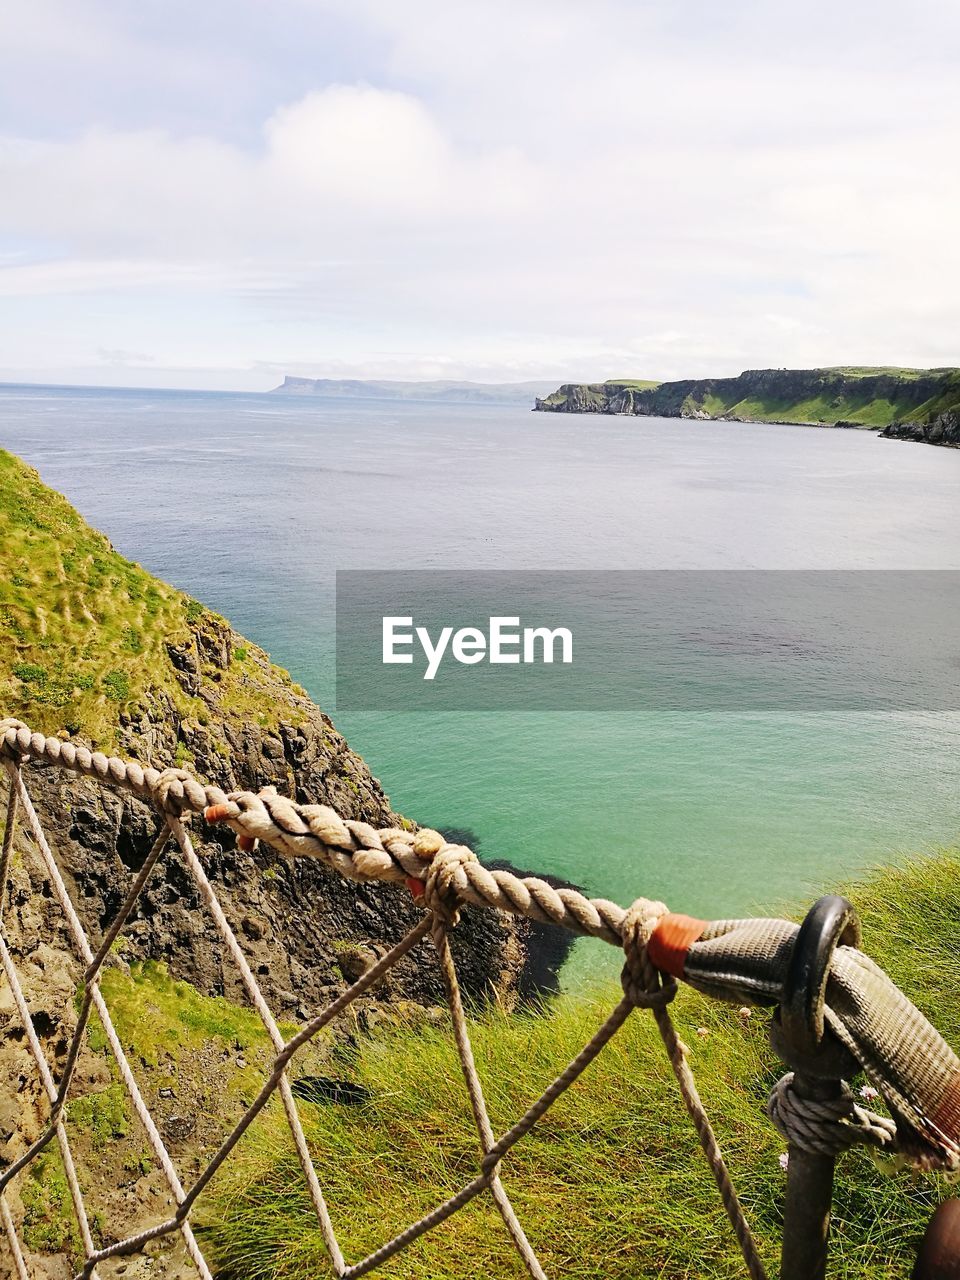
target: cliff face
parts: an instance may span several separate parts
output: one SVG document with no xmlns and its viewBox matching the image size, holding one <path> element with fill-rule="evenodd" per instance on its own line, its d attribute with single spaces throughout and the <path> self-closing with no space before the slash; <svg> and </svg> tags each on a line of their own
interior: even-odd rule
<svg viewBox="0 0 960 1280">
<path fill-rule="evenodd" d="M 187 748 L 193 772 L 228 791 L 273 785 L 302 802 L 327 803 L 343 815 L 379 826 L 400 825 L 379 782 L 311 700 L 272 681 L 268 662 L 248 652 L 246 663 L 260 672 L 260 694 L 274 698 L 275 722 L 266 728 L 223 709 L 217 678 L 242 638 L 221 622 L 196 628 L 192 642 L 170 648 L 176 674 L 210 708 L 203 722 L 182 716 L 166 694 L 150 695 L 121 714 L 119 754 L 161 767 L 183 760 Z M 273 1009 L 300 1018 L 337 995 L 370 959 L 401 937 L 420 915 L 408 895 L 394 886 L 351 883 L 310 860 L 289 862 L 262 848 L 253 854 L 240 850 L 230 832 L 193 819 L 193 835 L 206 870 Z M 50 842 L 69 881 L 86 927 L 96 936 L 118 909 L 134 872 L 142 863 L 158 829 L 157 814 L 142 802 L 54 769 L 30 769 L 27 779 Z M 172 844 L 123 936 L 123 958 L 159 960 L 202 992 L 244 1001 L 238 974 L 226 957 L 197 891 Z M 491 913 L 466 912 L 456 945 L 465 988 L 477 999 L 493 993 L 510 1002 L 521 983 L 524 953 L 519 933 Z M 442 985 L 428 945 L 398 968 L 390 994 L 427 1004 L 443 1001 Z M 33 887 L 36 899 L 50 899 L 43 875 Z M 47 920 L 52 931 L 60 928 L 55 909 Z"/>
<path fill-rule="evenodd" d="M 0 451 L 0 514 L 6 529 L 0 552 L 0 716 L 12 715 L 47 733 L 56 733 L 161 768 L 176 764 L 227 790 L 274 786 L 299 800 L 328 804 L 344 815 L 380 826 L 401 824 L 380 784 L 324 714 L 264 653 L 217 616 L 124 559 L 31 469 Z M 408 894 L 394 886 L 353 884 L 307 859 L 290 864 L 263 850 L 251 855 L 237 848 L 231 833 L 194 820 L 194 839 L 223 905 L 276 1012 L 302 1013 L 326 1002 L 420 916 Z M 27 776 L 52 846 L 71 882 L 84 923 L 96 938 L 115 911 L 158 830 L 157 815 L 142 803 L 57 770 L 30 768 Z M 239 996 L 240 987 L 174 848 L 158 868 L 124 937 L 124 958 L 161 960 L 205 994 Z M 488 912 L 466 911 L 455 941 L 465 991 L 478 999 L 492 993 L 509 1003 L 525 983 L 525 930 Z M 394 986 L 397 997 L 429 1004 L 444 999 L 436 964 L 427 946 L 398 969 Z M 35 883 L 15 903 L 29 951 L 41 944 L 35 913 L 46 911 L 48 928 L 59 928 L 56 911 L 47 911 L 49 888 L 28 852 L 23 861 Z"/>
<path fill-rule="evenodd" d="M 735 378 L 689 379 L 652 385 L 618 380 L 600 384 L 565 384 L 550 396 L 536 401 L 536 410 L 552 412 L 581 412 L 738 421 L 768 421 L 885 429 L 898 422 L 931 423 L 960 404 L 960 369 L 916 370 L 838 368 L 834 369 L 792 370 L 779 369 L 746 371 Z M 944 430 L 905 436 L 942 444 Z"/>
</svg>

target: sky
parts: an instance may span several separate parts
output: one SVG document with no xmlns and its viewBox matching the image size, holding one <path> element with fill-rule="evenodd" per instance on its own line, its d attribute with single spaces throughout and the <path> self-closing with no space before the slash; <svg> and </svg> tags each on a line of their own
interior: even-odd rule
<svg viewBox="0 0 960 1280">
<path fill-rule="evenodd" d="M 728 375 L 744 368 L 837 364 L 960 365 L 960 75 L 960 5 L 939 0 L 805 0 L 378 0 L 7 0 L 0 11 L 0 381 L 267 390 L 284 376 L 584 380 Z"/>
</svg>

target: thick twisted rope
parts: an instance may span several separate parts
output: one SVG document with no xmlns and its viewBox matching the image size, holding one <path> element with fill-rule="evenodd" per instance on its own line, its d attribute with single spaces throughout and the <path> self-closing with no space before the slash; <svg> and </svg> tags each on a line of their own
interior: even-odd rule
<svg viewBox="0 0 960 1280">
<path fill-rule="evenodd" d="M 208 822 L 229 825 L 248 849 L 259 839 L 284 856 L 314 858 L 350 880 L 404 883 L 451 927 L 461 904 L 473 904 L 548 923 L 625 948 L 629 995 L 639 1007 L 665 1006 L 673 996 L 674 978 L 653 966 L 645 949 L 659 921 L 668 915 L 666 906 L 641 899 L 628 912 L 608 899 L 590 898 L 572 888 L 555 888 L 537 877 L 520 877 L 506 870 L 489 870 L 464 846 L 448 844 L 439 832 L 429 829 L 375 828 L 366 822 L 345 819 L 327 805 L 300 804 L 278 794 L 274 787 L 229 793 L 200 781 L 183 768 L 160 771 L 35 732 L 16 719 L 0 720 L 0 752 L 18 761 L 41 760 L 133 793 L 173 818 L 201 812 Z M 842 1146 L 850 1145 L 851 1134 L 863 1132 L 863 1142 L 874 1143 L 870 1127 L 852 1123 L 845 1112 L 836 1121 Z M 728 998 L 711 971 L 702 979 L 687 966 L 686 979 L 702 989 Z M 721 937 L 739 922 L 718 921 L 703 929 L 703 938 Z M 776 943 L 780 949 L 789 944 L 792 927 L 785 922 L 768 922 L 784 934 Z M 757 998 L 768 1004 L 774 996 L 757 982 Z M 780 1116 L 784 1105 L 776 1103 L 773 1112 Z M 672 1062 L 674 1054 L 661 1027 Z M 682 924 L 687 918 L 668 916 Z"/>
<path fill-rule="evenodd" d="M 285 855 L 314 857 L 352 879 L 404 881 L 430 912 L 432 934 L 448 996 L 457 1048 L 483 1152 L 482 1173 L 471 1183 L 353 1268 L 344 1266 L 318 1186 L 314 1187 L 327 1244 L 339 1274 L 361 1276 L 457 1210 L 482 1191 L 489 1189 L 532 1280 L 546 1279 L 499 1179 L 499 1165 L 505 1153 L 527 1133 L 553 1103 L 578 1078 L 637 1007 L 650 1009 L 655 1017 L 688 1110 L 691 1115 L 754 1280 L 766 1280 L 755 1245 L 666 1007 L 676 994 L 677 982 L 654 966 L 646 945 L 667 907 L 641 898 L 627 911 L 605 900 L 592 900 L 574 890 L 557 890 L 537 878 L 487 871 L 468 848 L 449 844 L 434 830 L 375 829 L 367 823 L 345 820 L 327 806 L 294 804 L 271 789 L 227 795 L 219 788 L 203 785 L 186 770 L 155 770 L 32 732 L 18 721 L 1 721 L 0 750 L 19 765 L 29 759 L 45 761 L 129 791 L 162 810 L 205 894 L 206 902 L 224 932 L 218 905 L 180 820 L 189 812 L 203 812 L 208 820 L 227 822 L 246 843 L 261 839 Z M 509 1131 L 496 1141 L 474 1061 L 448 936 L 465 901 L 505 910 L 623 945 L 623 999 L 586 1046 Z M 278 1084 L 285 1094 L 284 1065 L 301 1041 L 299 1036 L 283 1047 L 253 979 L 246 984 L 280 1052 L 273 1075 L 262 1091 L 263 1102 Z M 188 1195 L 179 1188 L 176 1223 L 182 1227 L 193 1201 L 240 1136 L 236 1132 L 228 1139 Z M 150 1231 L 107 1250 L 88 1251 L 89 1264 L 145 1240 Z M 241 1124 L 244 1129 L 263 1103 L 259 1098 Z M 249 977 L 242 954 L 234 956 L 245 979 Z M 150 870 L 144 868 L 134 887 L 137 893 Z M 60 1092 L 61 1106 L 71 1072 L 66 1073 Z M 316 1029 L 310 1024 L 301 1032 L 304 1040 Z M 233 936 L 225 930 L 228 948 Z"/>
<path fill-rule="evenodd" d="M 795 1090 L 793 1073 L 788 1073 L 777 1083 L 768 1100 L 766 1112 L 773 1125 L 789 1144 L 810 1153 L 835 1156 L 855 1145 L 862 1144 L 889 1151 L 896 1144 L 896 1126 L 894 1121 L 860 1106 L 846 1082 L 841 1082 L 841 1094 L 836 1098 L 821 1100 L 805 1098 Z"/>
<path fill-rule="evenodd" d="M 260 840 L 285 856 L 315 858 L 351 880 L 399 882 L 427 879 L 436 854 L 450 847 L 439 833 L 426 829 L 414 832 L 398 828 L 375 829 L 368 823 L 343 818 L 328 806 L 295 803 L 268 786 L 257 793 L 238 791 L 227 794 L 219 787 L 203 784 L 185 770 L 168 769 L 163 772 L 31 731 L 18 720 L 0 720 L 0 751 L 18 760 L 44 760 L 81 775 L 123 789 L 175 816 L 203 812 L 208 822 L 222 822 L 246 840 Z M 461 902 L 497 909 L 542 923 L 550 923 L 620 946 L 624 909 L 605 899 L 591 899 L 573 889 L 555 888 L 537 877 L 519 877 L 505 870 L 491 871 L 474 858 L 460 863 L 450 871 L 450 884 Z"/>
<path fill-rule="evenodd" d="M 683 976 L 693 985 L 721 998 L 776 1003 L 777 994 L 768 961 L 755 977 L 747 967 L 734 975 L 738 989 L 723 986 L 724 963 L 717 973 L 705 957 L 743 922 L 717 921 L 710 925 L 669 914 L 663 904 L 655 904 L 660 915 L 647 913 L 653 924 L 646 930 L 627 920 L 628 912 L 608 899 L 590 898 L 572 888 L 555 888 L 541 879 L 485 868 L 468 848 L 447 843 L 441 834 L 431 829 L 411 831 L 395 827 L 377 829 L 365 822 L 343 818 L 327 805 L 299 804 L 267 786 L 257 793 L 239 790 L 228 794 L 181 769 L 158 770 L 33 732 L 17 719 L 0 719 L 0 752 L 17 761 L 44 761 L 127 791 L 157 806 L 169 818 L 202 812 L 208 822 L 228 825 L 248 848 L 259 839 L 284 856 L 315 858 L 350 880 L 405 883 L 436 912 L 452 911 L 443 902 L 469 903 L 552 924 L 623 947 L 637 947 L 636 953 L 627 952 L 628 966 L 633 965 L 632 994 L 647 1007 L 663 998 L 646 985 L 650 971 L 660 973 L 658 991 L 674 981 L 663 969 L 675 972 L 666 955 L 655 970 L 648 959 L 638 963 L 660 918 L 694 926 L 689 936 L 702 936 L 694 963 L 687 963 Z M 751 927 L 762 936 L 762 950 L 784 954 L 791 944 L 796 928 L 784 921 L 756 921 Z M 934 1029 L 919 1025 L 920 1015 L 902 998 L 903 1017 L 918 1019 L 918 1034 L 933 1043 Z M 755 967 L 761 944 L 751 938 L 743 962 Z M 844 1041 L 868 1067 L 873 1066 L 861 1043 L 854 1044 Z M 865 956 L 859 967 L 871 967 Z M 845 1029 L 833 1026 L 843 1038 Z"/>
</svg>

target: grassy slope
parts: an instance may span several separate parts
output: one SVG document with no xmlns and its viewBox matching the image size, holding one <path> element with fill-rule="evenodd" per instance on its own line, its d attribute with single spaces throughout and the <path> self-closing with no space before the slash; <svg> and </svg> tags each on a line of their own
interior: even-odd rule
<svg viewBox="0 0 960 1280">
<path fill-rule="evenodd" d="M 182 714 L 206 722 L 207 705 L 183 692 L 167 654 L 167 643 L 184 644 L 196 630 L 226 627 L 225 621 L 115 551 L 105 536 L 89 526 L 64 497 L 44 485 L 36 472 L 10 453 L 0 449 L 0 705 L 0 714 L 16 714 L 36 729 L 51 733 L 70 726 L 101 747 L 113 748 L 119 714 L 151 694 L 168 697 Z M 275 720 L 275 703 L 262 685 L 261 675 L 292 689 L 288 674 L 273 666 L 255 645 L 234 646 L 232 665 L 217 678 L 220 705 L 265 723 Z"/>
<path fill-rule="evenodd" d="M 638 1014 L 528 1138 L 507 1158 L 503 1177 L 548 1273 L 587 1280 L 597 1277 L 740 1277 L 743 1270 L 649 1017 Z M 426 1027 L 414 1034 L 402 1029 L 362 1041 L 352 1073 L 373 1092 L 367 1106 L 305 1105 L 308 1132 L 348 1258 L 358 1258 L 469 1179 L 476 1167 L 477 1143 L 448 1030 Z M 763 1116 L 764 1098 L 781 1071 L 767 1045 L 763 1013 L 744 1020 L 736 1012 L 683 990 L 673 1009 L 699 1082 L 767 1259 L 775 1267 L 784 1179 L 777 1160 L 784 1146 Z M 244 1145 L 204 1206 L 205 1241 L 232 1280 L 310 1280 L 324 1272 L 324 1250 L 282 1121 L 274 1110 Z M 960 1043 L 960 859 L 947 854 L 877 875 L 854 892 L 863 920 L 867 947 L 954 1044 Z M 946 1186 L 941 1179 L 881 1173 L 867 1154 L 857 1151 L 842 1160 L 836 1199 L 833 1276 L 907 1277 L 919 1235 Z M 616 998 L 613 989 L 591 998 L 561 998 L 544 1018 L 488 1012 L 474 1024 L 475 1050 L 496 1131 L 502 1131 L 588 1038 Z M 383 1272 L 407 1280 L 429 1275 L 437 1280 L 523 1276 L 492 1206 L 483 1199 L 428 1236 Z"/>
<path fill-rule="evenodd" d="M 701 407 L 713 416 L 731 416 L 749 420 L 824 423 L 848 421 L 867 427 L 881 427 L 898 420 L 925 421 L 943 411 L 960 405 L 960 375 L 949 379 L 941 393 L 918 406 L 911 404 L 907 398 L 877 398 L 856 389 L 857 380 L 879 375 L 888 375 L 909 383 L 926 374 L 949 373 L 954 371 L 856 367 L 837 367 L 823 372 L 842 374 L 855 384 L 839 395 L 828 392 L 803 401 L 771 397 L 734 400 L 713 394 L 703 397 Z"/>
<path fill-rule="evenodd" d="M 578 384 L 579 392 L 585 407 L 594 407 L 597 412 L 601 412 L 606 401 L 607 384 L 600 383 L 598 384 Z M 561 404 L 565 402 L 567 397 L 562 387 L 543 399 L 543 403 L 547 405 Z"/>
<path fill-rule="evenodd" d="M 740 1279 L 742 1266 L 650 1019 L 638 1012 L 578 1082 L 506 1159 L 504 1181 L 548 1273 L 583 1280 L 651 1277 Z M 477 1165 L 477 1142 L 448 1026 L 409 1008 L 385 1028 L 367 1036 L 353 1023 L 358 1047 L 347 1055 L 330 1040 L 294 1060 L 294 1075 L 320 1073 L 357 1081 L 370 1091 L 371 1101 L 363 1106 L 300 1103 L 309 1140 L 347 1257 L 357 1259 L 470 1179 Z M 103 990 L 152 1107 L 201 1116 L 208 1154 L 238 1117 L 268 1070 L 270 1049 L 254 1015 L 224 1000 L 203 997 L 153 964 L 105 972 Z M 782 1071 L 766 1044 L 766 1014 L 755 1010 L 750 1019 L 683 988 L 672 1009 L 702 1092 L 773 1275 L 785 1181 L 777 1160 L 784 1146 L 762 1114 L 767 1093 Z M 228 1280 L 312 1280 L 327 1273 L 323 1247 L 279 1106 L 274 1101 L 215 1180 L 198 1209 L 205 1249 Z M 864 924 L 865 946 L 955 1045 L 960 1042 L 960 853 L 953 851 L 897 869 L 884 869 L 852 891 Z M 941 1178 L 882 1172 L 865 1152 L 856 1150 L 841 1160 L 835 1204 L 832 1277 L 907 1280 L 918 1241 L 935 1204 L 952 1191 Z M 555 1001 L 544 1016 L 507 1015 L 493 1009 L 472 1021 L 474 1046 L 495 1129 L 502 1132 L 590 1037 L 617 997 L 613 988 Z M 473 1280 L 475 1276 L 522 1277 L 496 1214 L 485 1197 L 419 1242 L 382 1272 L 399 1280 Z M 69 1104 L 68 1129 L 87 1136 L 81 1174 L 95 1213 L 104 1187 L 149 1170 L 152 1158 L 117 1084 Z M 37 1248 L 75 1248 L 76 1237 L 59 1160 L 53 1150 L 23 1179 L 27 1241 Z"/>
<path fill-rule="evenodd" d="M 833 423 L 839 421 L 849 421 L 867 426 L 880 427 L 915 411 L 893 401 L 847 395 L 839 397 L 826 395 L 802 401 L 768 398 L 750 398 L 735 400 L 714 395 L 703 397 L 702 408 L 712 416 L 731 416 L 748 420 L 765 421 L 772 420 L 801 423 Z"/>
<path fill-rule="evenodd" d="M 651 390 L 661 385 L 661 380 L 614 379 L 607 379 L 604 385 L 608 387 L 626 388 L 634 390 Z"/>
<path fill-rule="evenodd" d="M 872 377 L 878 375 L 891 376 L 907 380 L 916 380 L 931 375 L 955 373 L 957 371 L 951 366 L 926 369 L 886 366 L 829 366 L 824 369 L 825 372 L 837 373 L 854 378 Z"/>
</svg>

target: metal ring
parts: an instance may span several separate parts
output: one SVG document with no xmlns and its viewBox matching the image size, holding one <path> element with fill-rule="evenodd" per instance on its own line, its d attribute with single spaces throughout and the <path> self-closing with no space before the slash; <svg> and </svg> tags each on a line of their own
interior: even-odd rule
<svg viewBox="0 0 960 1280">
<path fill-rule="evenodd" d="M 792 951 L 784 983 L 780 1015 L 782 1028 L 791 1045 L 804 1054 L 814 1054 L 820 1046 L 824 1032 L 824 999 L 833 953 L 838 945 L 858 946 L 860 941 L 860 925 L 852 904 L 846 899 L 837 895 L 826 895 L 815 903 L 800 926 Z"/>
</svg>

